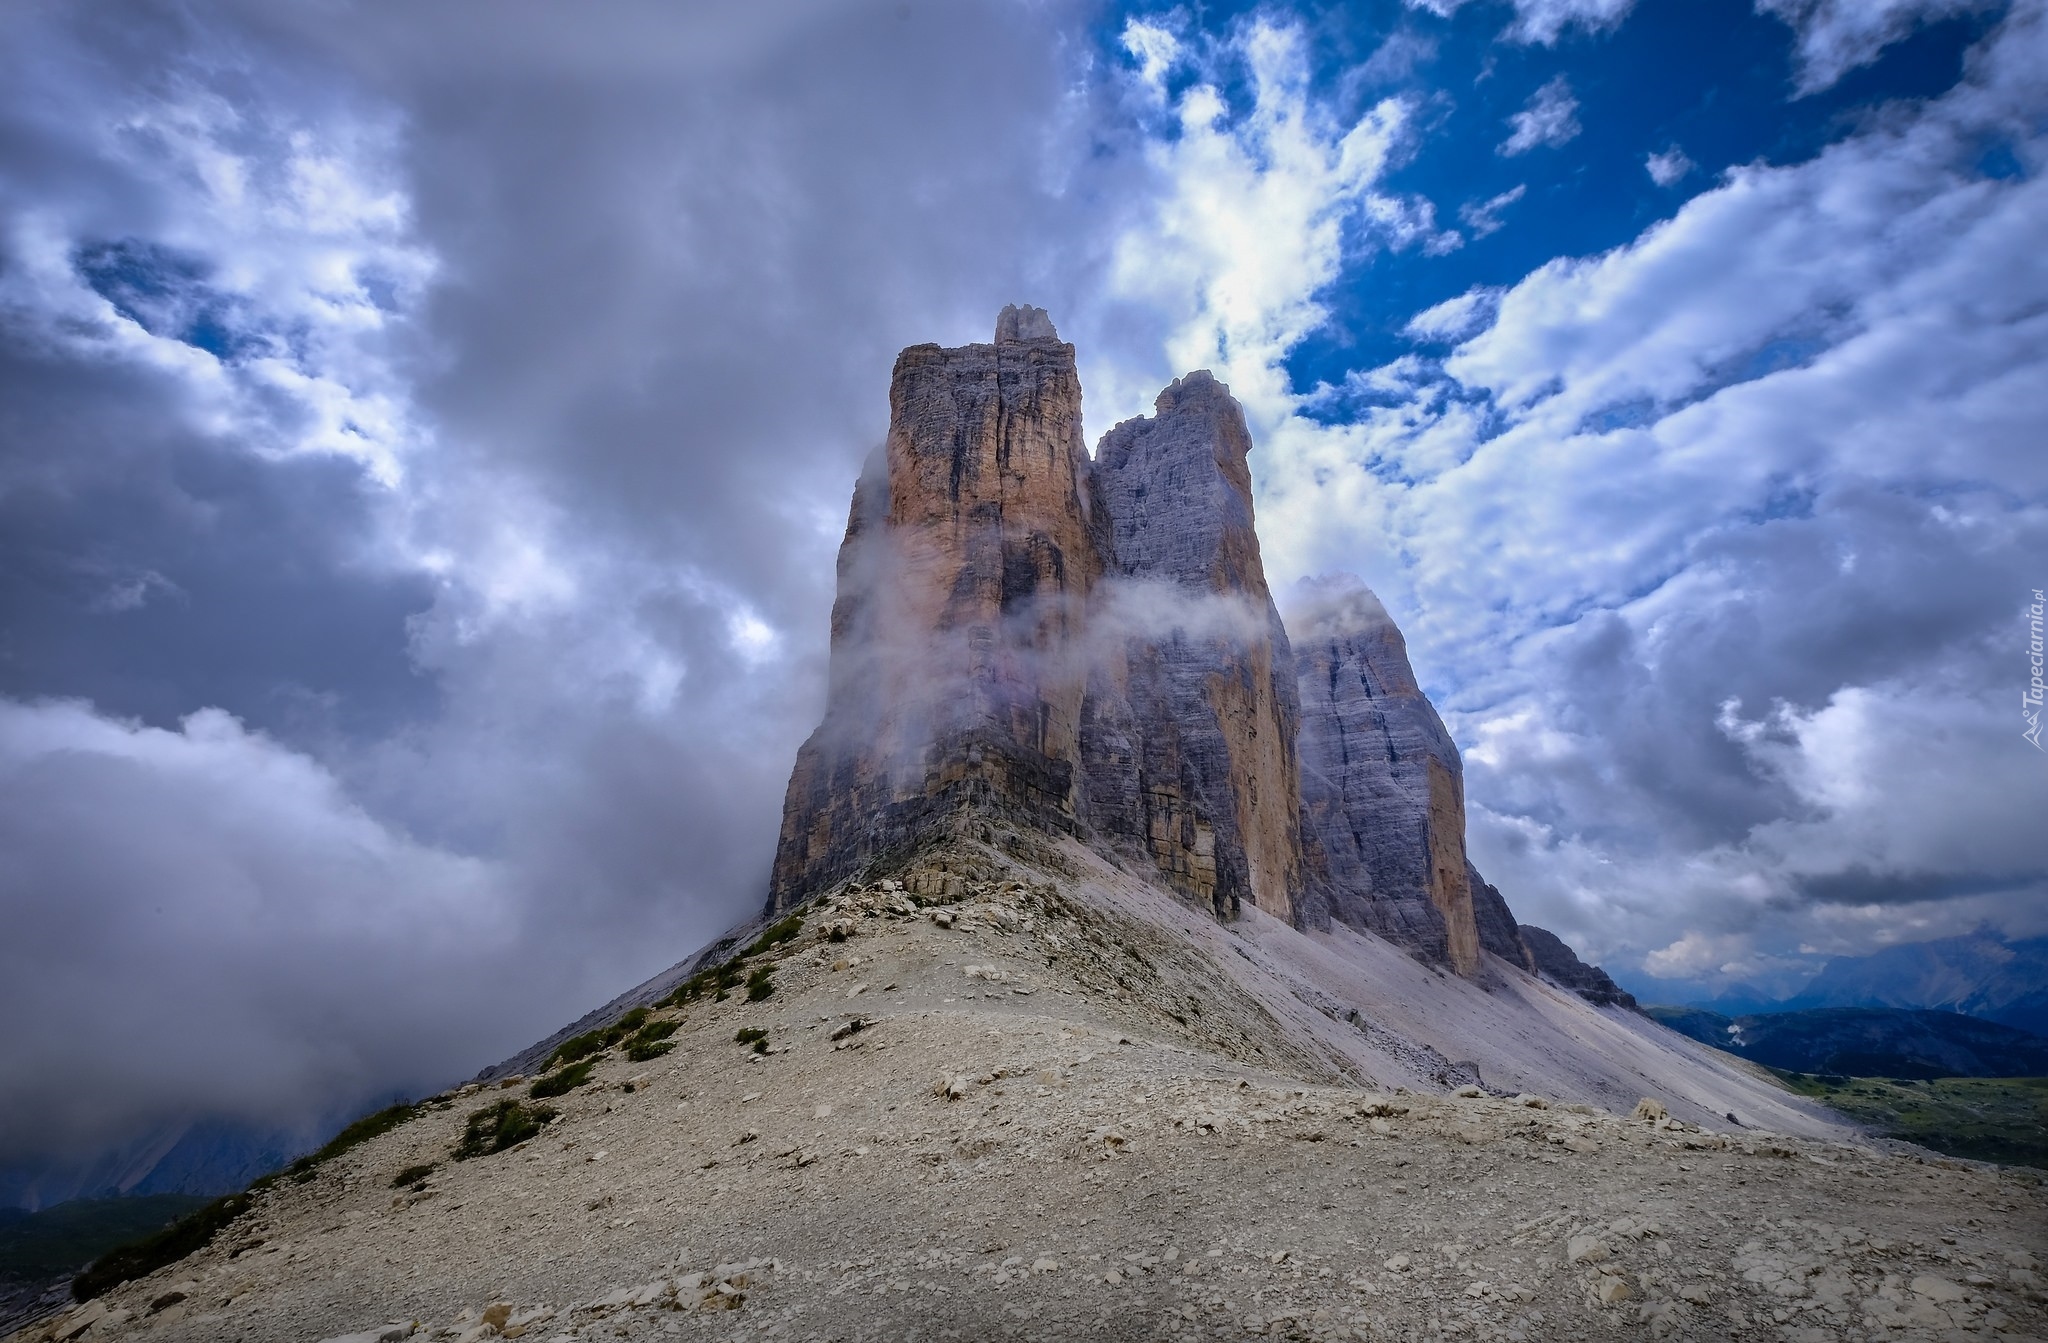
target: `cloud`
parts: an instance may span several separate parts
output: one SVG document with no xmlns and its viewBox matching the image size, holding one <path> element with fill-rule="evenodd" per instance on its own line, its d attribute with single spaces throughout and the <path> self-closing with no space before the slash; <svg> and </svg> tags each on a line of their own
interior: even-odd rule
<svg viewBox="0 0 2048 1343">
<path fill-rule="evenodd" d="M 1596 32 L 1617 27 L 1633 7 L 1633 0 L 1516 0 L 1516 21 L 1509 33 L 1517 40 L 1552 46 L 1568 28 L 1579 27 Z"/>
<path fill-rule="evenodd" d="M 1170 28 L 1160 23 L 1134 17 L 1126 21 L 1121 38 L 1124 49 L 1138 64 L 1137 76 L 1140 82 L 1163 98 L 1165 75 L 1180 61 L 1182 53 L 1180 40 Z"/>
<path fill-rule="evenodd" d="M 1330 389 L 1269 400 L 1256 454 L 1267 568 L 1276 582 L 1331 569 L 1361 572 L 1403 624 L 1419 671 L 1465 750 L 1474 854 L 1524 918 L 1557 928 L 1618 967 L 1796 982 L 1823 955 L 1991 924 L 2018 934 L 2039 931 L 2048 849 L 2025 815 L 2040 760 L 2018 737 L 2027 557 L 2048 542 L 2030 408 L 2048 396 L 2027 221 L 2048 208 L 2040 176 L 1989 178 L 1970 170 L 1984 141 L 2009 136 L 2022 163 L 2044 152 L 2030 110 L 2045 104 L 2040 15 L 2019 9 L 1975 51 L 1956 90 L 1863 127 L 1806 162 L 1741 167 L 1624 246 L 1594 257 L 1557 258 L 1501 291 L 1475 290 L 1415 315 L 1407 334 L 1453 348 L 1347 376 L 1358 408 L 1337 419 Z M 1932 767 L 1931 790 L 1900 785 Z"/>
<path fill-rule="evenodd" d="M 1504 157 L 1515 157 L 1539 147 L 1558 147 L 1579 136 L 1582 129 L 1576 115 L 1579 104 L 1572 93 L 1566 76 L 1558 75 L 1538 89 L 1524 108 L 1508 118 L 1511 135 L 1498 146 L 1497 152 Z"/>
<path fill-rule="evenodd" d="M 1504 226 L 1502 213 L 1526 194 L 1526 184 L 1519 184 L 1509 190 L 1498 194 L 1482 202 L 1469 203 L 1459 209 L 1459 217 L 1472 231 L 1475 238 L 1487 237 Z"/>
<path fill-rule="evenodd" d="M 1083 359 L 1092 401 L 1109 403 L 1111 422 L 1142 412 L 1165 380 L 1196 368 L 1212 368 L 1257 415 L 1284 398 L 1285 379 L 1276 366 L 1282 355 L 1326 320 L 1317 294 L 1337 278 L 1348 261 L 1376 251 L 1431 247 L 1444 241 L 1428 201 L 1378 190 L 1380 178 L 1408 145 L 1411 110 L 1403 100 L 1387 98 L 1348 115 L 1312 95 L 1307 39 L 1299 28 L 1260 18 L 1242 25 L 1207 58 L 1206 78 L 1190 86 L 1173 106 L 1173 123 L 1147 151 L 1159 187 L 1149 210 L 1120 229 L 1110 279 L 1114 298 L 1164 314 L 1166 360 L 1120 369 L 1099 354 Z M 1249 105 L 1234 110 L 1219 90 L 1225 73 L 1239 74 L 1249 86 Z"/>
<path fill-rule="evenodd" d="M 1966 930 L 1982 919 L 2030 932 L 2048 860 L 2017 799 L 2030 794 L 1998 672 L 2018 648 L 2023 557 L 2044 538 L 2043 477 L 2020 410 L 2047 387 L 2029 284 L 2013 282 L 2041 185 L 1957 175 L 1973 144 L 2040 97 L 2037 21 L 2020 14 L 1977 57 L 1974 79 L 1908 121 L 1864 132 L 1803 165 L 1743 169 L 1628 246 L 1598 258 L 1550 263 L 1507 291 L 1493 326 L 1468 338 L 1442 365 L 1466 396 L 1482 388 L 1504 420 L 1413 408 L 1373 436 L 1377 452 L 1417 464 L 1421 479 L 1392 508 L 1416 566 L 1414 602 L 1440 616 L 1417 638 L 1419 666 L 1444 658 L 1478 809 L 1474 844 L 1490 876 L 1606 954 L 1671 946 L 1678 929 L 1835 951 L 1867 949 L 1879 937 Z M 1508 651 L 1484 671 L 1457 651 L 1465 643 Z M 1442 619 L 1489 604 L 1505 615 L 1467 623 Z M 1899 786 L 1929 768 L 1941 781 Z"/>
<path fill-rule="evenodd" d="M 1403 329 L 1405 334 L 1417 340 L 1457 341 L 1491 325 L 1495 319 L 1502 289 L 1481 287 L 1471 290 L 1416 314 Z"/>
<path fill-rule="evenodd" d="M 1501 36 L 1515 42 L 1552 45 L 1569 29 L 1576 27 L 1591 32 L 1599 32 L 1618 26 L 1632 9 L 1634 0 L 1513 0 L 1514 19 Z M 1448 18 L 1472 0 L 1406 0 L 1410 7 Z"/>
<path fill-rule="evenodd" d="M 1795 30 L 1800 66 L 1796 88 L 1802 96 L 1825 90 L 1851 70 L 1874 61 L 1886 46 L 1903 38 L 1924 23 L 1995 8 L 1991 0 L 1756 0 L 1756 12 L 1774 15 Z"/>
<path fill-rule="evenodd" d="M 0 703 L 0 899 L 10 911 L 8 936 L 0 946 L 0 1010 L 13 1025 L 0 1042 L 0 1069 L 38 1084 L 0 1091 L 9 1154 L 88 1149 L 171 1115 L 200 1114 L 310 1127 L 390 1090 L 437 1086 L 467 1070 L 480 1039 L 510 1044 L 542 1023 L 491 989 L 520 943 L 516 912 L 505 899 L 506 873 L 493 863 L 423 845 L 364 814 L 331 772 L 217 711 L 196 712 L 171 732 L 108 719 L 77 703 Z"/>
<path fill-rule="evenodd" d="M 1661 187 L 1673 186 L 1693 172 L 1696 166 L 1680 147 L 1674 145 L 1668 150 L 1648 155 L 1645 161 L 1646 170 L 1655 184 Z"/>
<path fill-rule="evenodd" d="M 201 891 L 177 954 L 216 973 L 221 1000 L 283 1024 L 234 1034 L 251 1052 L 184 1053 L 195 1081 L 93 1071 L 80 1092 L 115 1126 L 173 1117 L 212 1090 L 234 1114 L 299 1121 L 393 1087 L 444 1083 L 526 1042 L 683 955 L 762 901 L 788 762 L 820 711 L 833 552 L 858 464 L 885 429 L 889 360 L 906 343 L 982 339 L 1001 304 L 1023 299 L 1084 313 L 1151 170 L 1116 128 L 1118 89 L 1075 83 L 1065 9 L 780 2 L 680 16 L 667 4 L 622 4 L 591 25 L 531 7 L 461 7 L 399 18 L 369 6 L 292 9 L 228 2 L 206 10 L 135 2 L 108 19 L 38 5 L 0 14 L 0 374 L 11 394 L 0 438 L 0 585 L 12 617 L 0 685 L 19 716 L 54 715 L 92 745 L 94 787 L 127 787 L 148 807 L 188 804 L 193 834 L 232 833 L 252 902 L 307 901 L 274 915 L 277 938 L 304 937 L 356 903 L 392 940 L 358 928 L 339 956 L 281 975 Z M 40 1031 L 3 1101 L 25 1115 L 63 1057 L 93 1055 L 115 1018 L 63 1004 L 112 965 L 84 940 L 57 938 L 20 992 Z M 192 885 L 161 824 L 139 814 L 137 838 L 108 854 L 38 855 L 52 881 L 93 883 L 96 917 L 119 934 L 155 918 L 154 863 Z M 105 953 L 174 1030 L 215 1021 L 180 969 L 113 936 Z M 62 885 L 34 884 L 7 897 L 23 928 L 63 919 Z M 272 807 L 244 799 L 195 764 L 289 780 Z M 2 1122 L 1 1161 L 50 1136 Z M 383 963 L 417 977 L 377 1009 Z M 450 958 L 437 968 L 394 945 L 410 937 Z M 68 836 L 88 824 L 81 795 L 69 793 Z M 49 695 L 89 696 L 95 707 L 39 708 Z M 418 1048 L 388 1043 L 416 1015 Z M 198 727 L 234 724 L 232 751 Z"/>
</svg>

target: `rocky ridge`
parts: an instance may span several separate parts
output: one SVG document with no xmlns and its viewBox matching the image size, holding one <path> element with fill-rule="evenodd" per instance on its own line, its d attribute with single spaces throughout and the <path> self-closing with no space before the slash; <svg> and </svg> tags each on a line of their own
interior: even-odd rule
<svg viewBox="0 0 2048 1343">
<path fill-rule="evenodd" d="M 21 1340 L 299 1341 L 697 1339 L 1687 1339 L 1782 1343 L 2039 1337 L 2047 1327 L 2048 1197 L 2036 1175 L 1884 1151 L 1742 1069 L 1635 1018 L 1547 989 L 1564 1029 L 1626 1031 L 1643 1049 L 1616 1073 L 1650 1098 L 1602 1105 L 1592 1079 L 1563 1071 L 1547 1094 L 1500 1073 L 1429 1091 L 1426 1044 L 1407 1057 L 1351 1018 L 1383 1011 L 1373 999 L 1318 1001 L 1314 961 L 1378 945 L 1344 929 L 1304 932 L 1257 912 L 1223 927 L 1067 842 L 999 831 L 993 844 L 955 843 L 880 881 L 837 887 L 744 964 L 773 982 L 759 999 L 710 975 L 637 1022 L 668 1050 L 604 1049 L 540 1130 L 504 1150 L 456 1159 L 477 1118 L 536 1088 L 531 1077 L 470 1084 L 299 1182 L 278 1182 L 208 1248 L 16 1337 Z M 1455 1000 L 1482 1011 L 1491 994 L 1448 976 Z"/>
</svg>

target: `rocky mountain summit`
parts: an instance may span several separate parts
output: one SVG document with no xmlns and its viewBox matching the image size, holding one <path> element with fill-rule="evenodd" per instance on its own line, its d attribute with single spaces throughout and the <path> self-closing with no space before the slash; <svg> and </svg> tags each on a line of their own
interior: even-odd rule
<svg viewBox="0 0 2048 1343">
<path fill-rule="evenodd" d="M 1259 556 L 1243 411 L 1210 374 L 1191 372 L 1086 452 L 1074 353 L 1039 309 L 1009 308 L 989 344 L 905 349 L 892 375 L 890 433 L 858 481 L 839 561 L 827 709 L 793 769 L 765 909 L 712 945 L 452 1092 L 366 1118 L 319 1152 L 160 1241 L 109 1258 L 80 1280 L 90 1300 L 17 1336 L 37 1343 L 580 1340 L 1740 1339 L 1781 1343 L 2040 1337 L 2048 1332 L 2048 1203 L 2038 1174 L 1943 1160 L 1870 1137 L 1748 1063 L 1656 1024 L 1552 935 L 1521 925 L 1466 855 L 1462 763 L 1383 606 L 1355 581 L 1321 583 L 1280 616 Z"/>
<path fill-rule="evenodd" d="M 976 814 L 1020 817 L 1148 865 L 1165 883 L 1226 921 L 1249 904 L 1303 928 L 1345 922 L 1468 978 L 1483 974 L 1482 951 L 1519 970 L 1613 988 L 1551 937 L 1540 964 L 1501 896 L 1467 862 L 1460 754 L 1410 668 L 1402 635 L 1375 596 L 1353 578 L 1328 579 L 1305 594 L 1285 624 L 1267 584 L 1255 524 L 1248 429 L 1241 407 L 1208 371 L 1191 372 L 1160 393 L 1154 413 L 1112 427 L 1091 460 L 1083 445 L 1075 356 L 1042 309 L 1006 307 L 991 345 L 909 347 L 897 358 L 887 441 L 858 484 L 839 561 L 828 710 L 791 776 L 769 907 L 781 911 Z"/>
</svg>

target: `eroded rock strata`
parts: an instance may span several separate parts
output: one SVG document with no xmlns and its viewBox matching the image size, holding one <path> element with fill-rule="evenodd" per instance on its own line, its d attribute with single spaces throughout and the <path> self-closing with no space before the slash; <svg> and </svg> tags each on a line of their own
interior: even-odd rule
<svg viewBox="0 0 2048 1343">
<path fill-rule="evenodd" d="M 1040 309 L 1006 308 L 991 345 L 909 347 L 896 361 L 887 445 L 859 482 L 839 560 L 828 709 L 792 772 L 771 888 L 771 908 L 783 909 L 981 808 L 1142 853 L 1175 888 L 1227 919 L 1249 902 L 1281 918 L 1296 920 L 1303 876 L 1294 663 L 1265 579 L 1253 523 L 1248 432 L 1238 403 L 1206 372 L 1191 373 L 1160 395 L 1155 416 L 1126 422 L 1105 438 L 1098 465 L 1083 450 L 1075 356 Z"/>
<path fill-rule="evenodd" d="M 789 786 L 772 882 L 771 907 L 787 907 L 919 837 L 960 807 L 995 806 L 1055 828 L 1071 828 L 1075 816 L 1085 659 L 1075 642 L 1089 590 L 1103 568 L 1097 541 L 1090 531 L 1080 389 L 1073 352 L 1038 309 L 1009 308 L 1000 318 L 994 343 L 950 348 L 916 345 L 899 354 L 892 379 L 890 425 L 883 453 L 861 476 L 839 558 L 828 704 L 823 723 L 800 750 Z"/>
<path fill-rule="evenodd" d="M 1140 840 L 1168 879 L 1231 918 L 1244 901 L 1294 922 L 1302 893 L 1301 821 L 1295 741 L 1299 717 L 1291 650 L 1265 578 L 1255 526 L 1248 458 L 1252 443 L 1240 406 L 1208 372 L 1200 370 L 1174 382 L 1157 399 L 1154 416 L 1122 422 L 1103 437 L 1095 460 L 1094 495 L 1109 532 L 1111 573 L 1091 609 L 1098 654 L 1084 749 L 1091 782 L 1089 817 L 1103 832 Z"/>
<path fill-rule="evenodd" d="M 1468 861 L 1467 876 L 1472 895 L 1476 931 L 1481 948 L 1524 971 L 1536 973 L 1538 968 L 1533 953 L 1521 934 L 1521 928 L 1506 901 L 1498 889 L 1483 879 L 1476 869 Z"/>
<path fill-rule="evenodd" d="M 1153 414 L 1116 425 L 1091 459 L 1083 447 L 1076 355 L 1038 308 L 1005 308 L 991 344 L 909 347 L 896 360 L 887 441 L 860 477 L 839 559 L 828 708 L 791 774 L 769 908 L 778 911 L 979 817 L 995 815 L 1078 836 L 1154 871 L 1183 896 L 1226 921 L 1249 905 L 1301 927 L 1341 920 L 1468 977 L 1482 974 L 1484 952 L 1532 974 L 1539 964 L 1504 899 L 1473 870 L 1465 854 L 1462 764 L 1456 747 L 1413 673 L 1400 632 L 1373 594 L 1354 579 L 1329 580 L 1306 591 L 1285 626 L 1267 584 L 1256 528 L 1246 418 L 1227 388 L 1204 370 L 1182 376 L 1160 394 Z"/>
<path fill-rule="evenodd" d="M 1462 764 L 1454 743 L 1414 677 L 1400 632 L 1373 593 L 1354 580 L 1341 578 L 1308 587 L 1291 613 L 1302 716 L 1300 743 L 1302 801 L 1329 864 L 1331 914 L 1352 926 L 1371 931 L 1468 975 L 1477 972 L 1482 943 L 1474 910 L 1472 875 L 1465 857 Z"/>
</svg>

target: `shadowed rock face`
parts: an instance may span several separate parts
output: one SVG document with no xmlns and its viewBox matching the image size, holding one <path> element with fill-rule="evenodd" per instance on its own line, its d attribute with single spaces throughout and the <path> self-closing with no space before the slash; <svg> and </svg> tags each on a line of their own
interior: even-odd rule
<svg viewBox="0 0 2048 1343">
<path fill-rule="evenodd" d="M 1042 310 L 1009 308 L 999 319 L 995 343 L 960 347 L 913 346 L 899 354 L 892 380 L 890 429 L 880 461 L 870 463 L 858 486 L 840 555 L 828 708 L 823 723 L 801 750 L 789 786 L 771 889 L 771 908 L 784 908 L 914 838 L 960 806 L 994 805 L 1058 829 L 1075 825 L 1085 654 L 1076 642 L 1089 591 L 1103 569 L 1098 539 L 1090 530 L 1080 391 L 1072 346 L 1060 341 Z"/>
<path fill-rule="evenodd" d="M 1301 799 L 1329 870 L 1329 913 L 1348 924 L 1380 934 L 1465 976 L 1477 973 L 1482 943 L 1474 906 L 1473 873 L 1465 858 L 1461 760 L 1455 746 L 1412 673 L 1401 634 L 1376 598 L 1356 580 L 1332 580 L 1309 587 L 1292 617 L 1301 710 Z"/>
<path fill-rule="evenodd" d="M 1634 997 L 1621 988 L 1599 967 L 1586 965 L 1567 944 L 1547 930 L 1530 925 L 1521 925 L 1519 930 L 1523 941 L 1530 951 L 1536 968 L 1540 973 L 1596 1005 L 1616 1005 L 1635 1010 L 1638 1005 Z"/>
<path fill-rule="evenodd" d="M 1141 845 L 1173 884 L 1231 918 L 1245 900 L 1290 922 L 1298 918 L 1303 882 L 1296 735 L 1299 715 L 1290 647 L 1266 583 L 1254 521 L 1248 454 L 1252 445 L 1241 409 L 1222 384 L 1200 370 L 1176 381 L 1157 398 L 1154 416 L 1119 423 L 1099 444 L 1094 479 L 1096 506 L 1109 531 L 1111 577 L 1099 590 L 1091 612 L 1097 656 L 1084 731 L 1088 817 L 1103 833 Z"/>
<path fill-rule="evenodd" d="M 1521 935 L 1520 926 L 1499 890 L 1486 882 L 1468 861 L 1467 876 L 1472 893 L 1475 924 L 1480 944 L 1485 950 L 1530 973 L 1538 971 L 1533 953 Z"/>
</svg>

